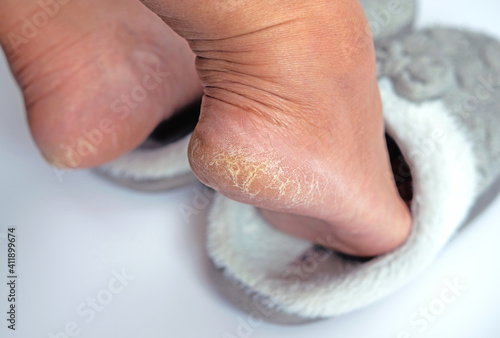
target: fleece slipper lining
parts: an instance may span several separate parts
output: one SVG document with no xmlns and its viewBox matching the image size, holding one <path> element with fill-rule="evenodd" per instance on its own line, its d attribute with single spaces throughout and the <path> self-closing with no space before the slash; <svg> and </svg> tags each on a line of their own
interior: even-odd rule
<svg viewBox="0 0 500 338">
<path fill-rule="evenodd" d="M 112 162 L 99 167 L 98 170 L 113 177 L 122 178 L 130 178 L 138 180 L 153 179 L 167 179 L 175 177 L 182 173 L 191 172 L 187 155 L 187 151 L 191 134 L 189 134 L 179 141 L 162 148 L 147 150 L 141 149 L 125 155 Z"/>
</svg>

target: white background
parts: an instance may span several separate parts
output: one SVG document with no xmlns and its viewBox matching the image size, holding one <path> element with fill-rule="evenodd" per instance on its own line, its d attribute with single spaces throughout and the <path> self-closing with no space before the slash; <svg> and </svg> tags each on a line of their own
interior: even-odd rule
<svg viewBox="0 0 500 338">
<path fill-rule="evenodd" d="M 167 193 L 149 194 L 130 191 L 106 182 L 89 171 L 63 173 L 55 171 L 45 163 L 37 151 L 28 133 L 21 96 L 4 61 L 0 58 L 0 236 L 12 226 L 18 229 L 18 330 L 14 333 L 7 330 L 6 239 L 0 237 L 0 337 L 50 337 L 49 333 L 62 332 L 68 323 L 74 322 L 81 331 L 77 336 L 82 338 L 119 337 L 248 337 L 258 338 L 299 337 L 457 337 L 500 337 L 500 268 L 497 260 L 500 255 L 500 199 L 496 199 L 475 221 L 450 243 L 429 269 L 405 288 L 370 307 L 342 317 L 298 327 L 288 327 L 266 324 L 238 333 L 238 324 L 247 316 L 236 309 L 217 293 L 208 276 L 209 263 L 204 250 L 204 225 L 202 213 L 186 222 L 179 211 L 180 204 L 192 205 L 195 185 Z M 500 5 L 494 0 L 427 0 L 420 5 L 418 26 L 434 23 L 452 24 L 488 32 L 500 39 Z M 467 287 L 450 305 L 421 332 L 408 320 L 421 307 L 428 307 L 446 287 L 445 280 L 456 280 Z M 113 277 L 112 271 L 122 271 L 135 277 L 93 318 L 79 315 L 76 309 L 90 297 L 94 297 L 105 290 Z"/>
</svg>

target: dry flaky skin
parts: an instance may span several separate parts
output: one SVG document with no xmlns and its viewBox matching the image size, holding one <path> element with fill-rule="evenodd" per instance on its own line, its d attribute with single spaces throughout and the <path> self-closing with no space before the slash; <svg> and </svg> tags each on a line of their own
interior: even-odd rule
<svg viewBox="0 0 500 338">
<path fill-rule="evenodd" d="M 311 7 L 294 1 L 271 5 L 265 12 L 272 17 L 271 22 L 249 21 L 246 33 L 224 38 L 201 38 L 189 40 L 198 57 L 196 63 L 205 91 L 200 118 L 192 137 L 189 149 L 190 165 L 199 179 L 230 199 L 255 206 L 267 221 L 279 230 L 312 241 L 334 236 L 338 239 L 337 248 L 347 253 L 365 256 L 383 253 L 400 245 L 407 236 L 411 222 L 410 214 L 398 195 L 394 183 L 384 180 L 390 169 L 383 138 L 382 108 L 376 80 L 373 41 L 367 32 L 369 28 L 359 2 L 350 0 L 320 1 Z M 293 8 L 293 12 L 281 11 L 284 3 Z M 248 17 L 235 12 L 242 22 Z"/>
<path fill-rule="evenodd" d="M 216 178 L 207 182 L 210 186 L 214 182 L 223 182 L 227 185 L 223 188 L 230 194 L 244 194 L 250 201 L 258 200 L 260 205 L 272 208 L 274 204 L 289 209 L 312 206 L 322 194 L 320 183 L 322 175 L 311 170 L 311 166 L 299 168 L 293 168 L 287 164 L 287 160 L 279 156 L 276 152 L 270 151 L 263 153 L 254 153 L 249 149 L 234 147 L 229 147 L 223 151 L 208 153 L 200 149 L 200 140 L 193 140 L 191 150 L 193 154 L 202 154 L 198 159 L 206 164 L 204 173 L 197 173 L 203 178 L 209 175 Z"/>
</svg>

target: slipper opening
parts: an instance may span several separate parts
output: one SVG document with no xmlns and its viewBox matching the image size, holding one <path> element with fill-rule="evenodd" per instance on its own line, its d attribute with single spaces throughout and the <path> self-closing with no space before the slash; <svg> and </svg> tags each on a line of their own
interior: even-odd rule
<svg viewBox="0 0 500 338">
<path fill-rule="evenodd" d="M 200 97 L 199 99 L 184 107 L 178 110 L 169 118 L 160 123 L 140 147 L 140 149 L 156 149 L 179 141 L 191 133 L 192 133 L 199 119 L 202 99 Z"/>
</svg>

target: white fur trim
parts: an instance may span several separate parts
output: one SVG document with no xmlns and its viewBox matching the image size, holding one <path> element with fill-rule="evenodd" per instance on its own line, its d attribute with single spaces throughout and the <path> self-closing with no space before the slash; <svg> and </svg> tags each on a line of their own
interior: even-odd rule
<svg viewBox="0 0 500 338">
<path fill-rule="evenodd" d="M 138 149 L 98 168 L 98 170 L 116 178 L 132 178 L 138 180 L 171 178 L 191 172 L 187 155 L 187 151 L 191 135 L 191 133 L 179 141 L 157 149 Z"/>
<path fill-rule="evenodd" d="M 384 78 L 380 83 L 388 133 L 396 140 L 412 171 L 414 194 L 412 204 L 413 226 L 411 235 L 405 244 L 394 251 L 362 264 L 347 262 L 334 255 L 328 258 L 328 264 L 315 271 L 295 273 L 289 263 L 306 250 L 311 244 L 305 241 L 288 236 L 271 228 L 258 215 L 255 208 L 235 202 L 218 195 L 210 212 L 209 221 L 208 252 L 217 267 L 224 268 L 226 275 L 239 281 L 246 291 L 268 296 L 278 305 L 280 310 L 308 318 L 336 316 L 363 307 L 388 295 L 404 285 L 419 274 L 436 256 L 465 218 L 476 197 L 478 175 L 471 143 L 441 101 L 428 102 L 417 104 L 409 102 L 396 95 L 389 80 Z"/>
</svg>

